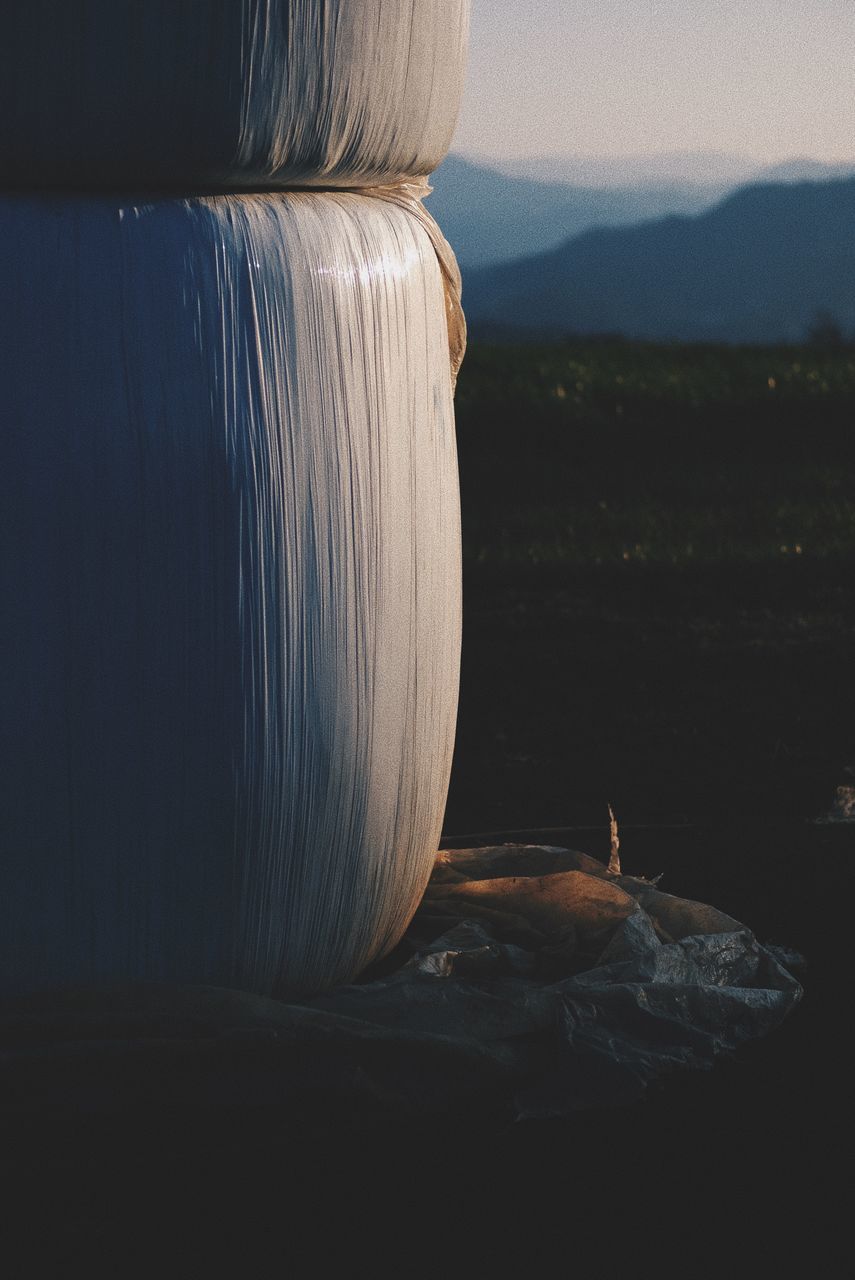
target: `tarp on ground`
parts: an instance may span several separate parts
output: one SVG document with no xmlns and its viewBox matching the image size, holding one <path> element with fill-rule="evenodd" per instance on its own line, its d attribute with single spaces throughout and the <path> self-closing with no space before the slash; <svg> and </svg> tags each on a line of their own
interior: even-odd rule
<svg viewBox="0 0 855 1280">
<path fill-rule="evenodd" d="M 413 921 L 397 968 L 313 999 L 288 1003 L 221 989 L 160 987 L 44 994 L 0 1005 L 0 1117 L 70 1103 L 96 1109 L 132 1106 L 274 1106 L 286 1115 L 431 1114 L 459 1107 L 474 1116 L 500 1108 L 519 1118 L 568 1115 L 580 1109 L 629 1103 L 676 1070 L 709 1068 L 717 1058 L 777 1028 L 799 1001 L 802 988 L 782 961 L 797 959 L 760 944 L 748 928 L 712 907 L 663 893 L 649 881 L 614 874 L 586 855 L 558 848 L 505 846 L 440 853 L 427 893 Z"/>
</svg>

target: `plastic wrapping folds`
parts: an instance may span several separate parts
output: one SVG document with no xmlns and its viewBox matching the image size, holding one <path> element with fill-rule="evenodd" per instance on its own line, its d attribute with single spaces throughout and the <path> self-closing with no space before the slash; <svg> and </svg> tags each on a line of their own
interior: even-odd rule
<svg viewBox="0 0 855 1280">
<path fill-rule="evenodd" d="M 48 186 L 69 188 L 175 186 L 179 189 L 373 185 L 431 173 L 448 149 L 461 97 L 469 0 L 186 0 L 147 0 L 143 5 L 104 0 L 10 0 L 4 7 L 0 62 L 0 186 L 23 188 Z"/>
<path fill-rule="evenodd" d="M 331 1122 L 362 1135 L 382 1117 L 408 1113 L 465 1114 L 479 1126 L 484 1117 L 545 1118 L 631 1102 L 676 1070 L 709 1069 L 719 1057 L 778 1028 L 803 994 L 788 966 L 803 963 L 797 954 L 761 944 L 745 926 L 711 906 L 665 894 L 647 880 L 612 872 L 588 855 L 557 847 L 506 845 L 442 852 L 393 972 L 299 1001 L 276 1001 L 234 990 L 171 986 L 33 994 L 0 1003 L 0 1133 L 20 1125 L 29 1147 L 41 1117 L 84 1106 L 111 1111 L 119 1124 L 128 1123 L 143 1092 L 147 1124 L 154 1110 L 169 1116 L 207 1106 L 210 1131 L 263 1105 L 279 1118 L 314 1116 L 326 1133 Z"/>
<path fill-rule="evenodd" d="M 430 875 L 444 806 L 455 718 L 460 616 L 458 499 L 446 327 L 437 258 L 420 222 L 394 203 L 348 193 L 292 193 L 130 203 L 113 197 L 0 197 L 0 342 L 3 352 L 0 448 L 0 607 L 3 617 L 0 813 L 0 983 L 6 990 L 138 978 L 214 982 L 259 991 L 309 991 L 348 979 L 402 934 Z"/>
</svg>

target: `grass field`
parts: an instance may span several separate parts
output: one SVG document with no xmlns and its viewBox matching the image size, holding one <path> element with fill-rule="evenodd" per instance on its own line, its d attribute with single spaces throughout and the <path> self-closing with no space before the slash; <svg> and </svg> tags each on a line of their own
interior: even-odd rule
<svg viewBox="0 0 855 1280">
<path fill-rule="evenodd" d="M 812 816 L 827 806 L 846 763 L 855 763 L 855 661 L 855 350 L 635 345 L 615 340 L 537 346 L 472 345 L 460 376 L 457 407 L 464 532 L 465 629 L 459 736 L 445 829 L 452 832 L 601 821 L 609 799 L 626 823 L 753 815 Z"/>
</svg>

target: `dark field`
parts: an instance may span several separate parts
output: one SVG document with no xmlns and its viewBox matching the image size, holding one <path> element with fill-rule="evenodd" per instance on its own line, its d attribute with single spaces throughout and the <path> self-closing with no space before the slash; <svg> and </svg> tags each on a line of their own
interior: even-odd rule
<svg viewBox="0 0 855 1280">
<path fill-rule="evenodd" d="M 615 341 L 524 347 L 472 345 L 461 373 L 457 404 L 464 539 L 464 649 L 458 739 L 445 825 L 448 835 L 520 829 L 522 839 L 575 847 L 608 859 L 607 801 L 621 818 L 624 868 L 648 876 L 664 873 L 661 888 L 725 908 L 767 940 L 792 945 L 806 957 L 804 1002 L 782 1029 L 709 1073 L 675 1077 L 637 1107 L 519 1126 L 484 1138 L 482 1165 L 490 1203 L 526 1207 L 526 1220 L 603 1273 L 624 1267 L 696 1275 L 780 1275 L 801 1260 L 835 1277 L 849 1267 L 841 1182 L 834 1171 L 849 1129 L 848 1058 L 841 1051 L 848 1025 L 854 826 L 816 826 L 839 785 L 855 781 L 855 349 L 646 347 Z"/>
<path fill-rule="evenodd" d="M 472 345 L 461 373 L 457 401 L 464 537 L 464 651 L 458 742 L 445 825 L 447 833 L 601 823 L 609 800 L 624 823 L 814 817 L 828 807 L 846 765 L 855 763 L 855 703 L 852 654 L 855 635 L 855 350 L 659 347 L 613 341 L 525 347 Z"/>
</svg>

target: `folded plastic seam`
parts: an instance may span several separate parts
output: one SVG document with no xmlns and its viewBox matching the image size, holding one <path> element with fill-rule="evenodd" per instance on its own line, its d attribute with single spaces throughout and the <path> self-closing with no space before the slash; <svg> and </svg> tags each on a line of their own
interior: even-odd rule
<svg viewBox="0 0 855 1280">
<path fill-rule="evenodd" d="M 387 185 L 364 187 L 353 186 L 344 189 L 354 193 L 394 203 L 408 211 L 415 217 L 428 235 L 439 264 L 444 292 L 452 389 L 456 384 L 456 380 L 466 349 L 466 323 L 461 301 L 462 291 L 461 273 L 453 250 L 436 221 L 422 203 L 433 189 L 425 177 L 403 179 Z"/>
</svg>

